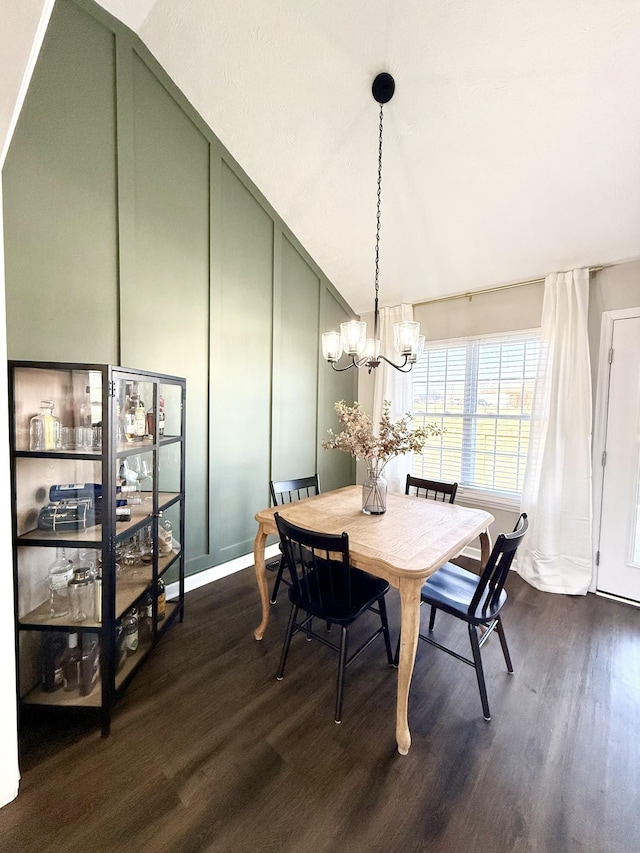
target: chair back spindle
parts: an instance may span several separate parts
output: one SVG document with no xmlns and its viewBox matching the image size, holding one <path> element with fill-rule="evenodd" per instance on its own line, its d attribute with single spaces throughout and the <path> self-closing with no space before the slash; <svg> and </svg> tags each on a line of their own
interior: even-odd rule
<svg viewBox="0 0 640 853">
<path fill-rule="evenodd" d="M 469 615 L 484 616 L 493 614 L 499 610 L 501 595 L 517 549 L 528 529 L 527 513 L 522 513 L 519 517 L 513 532 L 498 536 L 486 565 L 484 569 L 468 610 Z"/>
<path fill-rule="evenodd" d="M 337 534 L 322 534 L 313 532 L 285 521 L 277 512 L 275 516 L 285 562 L 289 572 L 291 586 L 296 599 L 305 603 L 300 605 L 316 612 L 340 617 L 352 611 L 352 588 L 351 583 L 353 571 L 349 563 L 349 541 L 347 533 Z"/>
<path fill-rule="evenodd" d="M 311 476 L 282 481 L 270 481 L 269 485 L 272 502 L 274 506 L 280 506 L 320 494 L 319 478 L 317 473 Z M 281 582 L 288 583 L 284 575 L 285 565 L 282 556 L 278 563 L 271 564 L 270 568 L 277 566 L 277 574 L 270 600 L 271 604 L 276 604 L 278 592 Z"/>
<path fill-rule="evenodd" d="M 438 500 L 445 502 L 454 503 L 458 487 L 458 483 L 451 483 L 425 479 L 407 475 L 405 490 L 406 495 L 412 494 L 430 499 Z"/>
<path fill-rule="evenodd" d="M 312 476 L 283 481 L 270 481 L 270 490 L 272 502 L 274 506 L 278 506 L 320 494 L 318 474 Z"/>
</svg>

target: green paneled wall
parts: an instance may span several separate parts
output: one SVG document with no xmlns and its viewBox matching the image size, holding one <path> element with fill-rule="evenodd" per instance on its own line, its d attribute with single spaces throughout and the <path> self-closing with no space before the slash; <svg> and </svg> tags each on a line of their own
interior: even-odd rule
<svg viewBox="0 0 640 853">
<path fill-rule="evenodd" d="M 132 204 L 123 212 L 121 242 L 127 245 L 121 261 L 121 361 L 128 365 L 187 377 L 187 460 L 189 484 L 186 501 L 188 535 L 186 556 L 188 561 L 209 552 L 208 466 L 197 463 L 208 458 L 209 382 L 209 173 L 210 147 L 207 140 L 136 53 L 132 51 L 132 145 L 125 150 L 132 151 L 132 162 L 125 164 L 133 187 Z M 121 157 L 119 169 L 125 168 Z"/>
<path fill-rule="evenodd" d="M 230 168 L 223 162 L 220 169 L 221 218 L 218 231 L 220 246 L 220 273 L 212 287 L 212 418 L 211 422 L 213 482 L 212 495 L 212 519 L 214 548 L 217 563 L 252 551 L 255 532 L 254 514 L 269 503 L 268 481 L 270 476 L 271 414 L 271 330 L 274 241 L 274 222 Z"/>
<path fill-rule="evenodd" d="M 3 169 L 6 259 L 7 338 L 10 358 L 41 359 L 52 358 L 73 361 L 91 360 L 105 362 L 118 360 L 118 315 L 115 74 L 115 39 L 113 33 L 69 2 L 56 4 L 27 98 Z"/>
<path fill-rule="evenodd" d="M 256 511 L 268 503 L 268 479 L 320 473 L 323 490 L 353 482 L 354 467 L 349 457 L 318 448 L 328 425 L 334 425 L 333 401 L 355 397 L 355 376 L 333 373 L 319 358 L 319 332 L 351 315 L 347 306 L 281 220 L 135 35 L 90 0 L 58 0 L 5 166 L 4 199 L 8 341 L 10 358 L 110 362 L 187 376 L 187 574 L 252 551 Z"/>
<path fill-rule="evenodd" d="M 340 427 L 334 409 L 335 402 L 341 400 L 352 401 L 354 393 L 354 370 L 339 372 L 333 371 L 326 363 L 321 363 L 319 371 L 318 442 L 318 470 L 320 478 L 321 490 L 327 491 L 355 481 L 355 461 L 350 455 L 340 451 L 322 449 L 322 443 L 327 437 L 328 428 L 338 431 Z M 322 287 L 321 320 L 320 326 L 322 330 L 339 329 L 340 324 L 350 318 L 343 305 L 337 300 L 333 291 L 328 287 Z"/>
<path fill-rule="evenodd" d="M 280 439 L 273 444 L 272 461 L 273 479 L 280 480 L 312 475 L 316 470 L 316 440 L 318 397 L 317 388 L 317 363 L 319 351 L 319 339 L 317 335 L 309 335 L 309 329 L 319 328 L 320 281 L 317 274 L 284 235 L 281 241 L 281 270 L 278 311 L 274 326 L 274 349 L 273 418 L 274 432 Z"/>
</svg>

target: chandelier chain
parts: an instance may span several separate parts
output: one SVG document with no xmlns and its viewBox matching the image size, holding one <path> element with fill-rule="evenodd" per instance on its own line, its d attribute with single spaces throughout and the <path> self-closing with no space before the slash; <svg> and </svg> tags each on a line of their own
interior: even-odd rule
<svg viewBox="0 0 640 853">
<path fill-rule="evenodd" d="M 398 322 L 393 325 L 394 348 L 402 360 L 398 363 L 380 352 L 379 286 L 383 140 L 383 105 L 392 99 L 395 88 L 395 83 L 392 76 L 386 72 L 377 75 L 373 82 L 372 93 L 375 100 L 380 105 L 379 118 L 375 258 L 375 296 L 373 318 L 373 338 L 366 338 L 366 323 L 361 320 L 352 320 L 341 323 L 340 334 L 334 331 L 323 333 L 323 355 L 330 364 L 333 370 L 341 372 L 353 368 L 367 368 L 369 373 L 383 363 L 403 373 L 410 372 L 419 357 L 424 345 L 424 336 L 419 335 L 419 322 Z M 343 352 L 349 356 L 351 362 L 342 367 L 336 366 Z"/>
<path fill-rule="evenodd" d="M 379 130 L 378 165 L 377 188 L 377 201 L 376 224 L 375 261 L 375 291 L 377 300 L 379 289 L 379 249 L 381 216 L 381 192 L 382 170 L 383 121 L 383 106 L 381 103 L 380 107 Z"/>
<path fill-rule="evenodd" d="M 378 164 L 377 189 L 376 233 L 375 252 L 375 290 L 374 313 L 374 340 L 378 340 L 379 326 L 379 310 L 378 306 L 379 284 L 379 251 L 381 216 L 381 192 L 382 170 L 383 121 L 383 104 L 380 104 L 379 131 Z"/>
</svg>

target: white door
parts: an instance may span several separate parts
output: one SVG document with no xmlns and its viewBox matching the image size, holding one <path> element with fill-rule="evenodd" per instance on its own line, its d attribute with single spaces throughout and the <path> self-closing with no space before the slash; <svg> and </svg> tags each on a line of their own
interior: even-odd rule
<svg viewBox="0 0 640 853">
<path fill-rule="evenodd" d="M 601 509 L 597 590 L 640 603 L 640 316 L 633 316 L 614 320 L 611 340 L 609 388 L 603 463 L 602 504 Z"/>
</svg>

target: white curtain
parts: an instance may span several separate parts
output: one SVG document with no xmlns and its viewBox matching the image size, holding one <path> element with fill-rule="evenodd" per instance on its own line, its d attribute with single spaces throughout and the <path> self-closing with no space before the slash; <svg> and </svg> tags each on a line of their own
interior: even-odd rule
<svg viewBox="0 0 640 853">
<path fill-rule="evenodd" d="M 384 401 L 388 399 L 391 403 L 391 416 L 394 420 L 403 416 L 412 409 L 412 387 L 411 376 L 400 372 L 382 360 L 380 366 L 373 371 L 373 392 L 372 415 L 374 429 L 380 421 Z M 393 307 L 380 309 L 380 324 L 379 335 L 381 343 L 381 353 L 398 363 L 403 359 L 397 355 L 394 346 L 393 327 L 395 323 L 407 320 L 413 320 L 413 306 L 408 303 Z M 411 454 L 392 458 L 385 467 L 383 475 L 387 481 L 390 492 L 404 493 L 407 473 L 411 471 Z M 363 317 L 367 322 L 368 335 L 373 335 L 373 313 Z"/>
<path fill-rule="evenodd" d="M 584 269 L 550 275 L 546 277 L 542 317 L 540 356 L 532 410 L 530 443 L 524 479 L 521 509 L 529 515 L 529 531 L 518 551 L 517 564 L 519 574 L 533 586 L 544 591 L 568 594 L 586 594 L 592 578 L 591 435 L 592 423 L 592 395 L 587 323 L 590 272 Z"/>
</svg>

